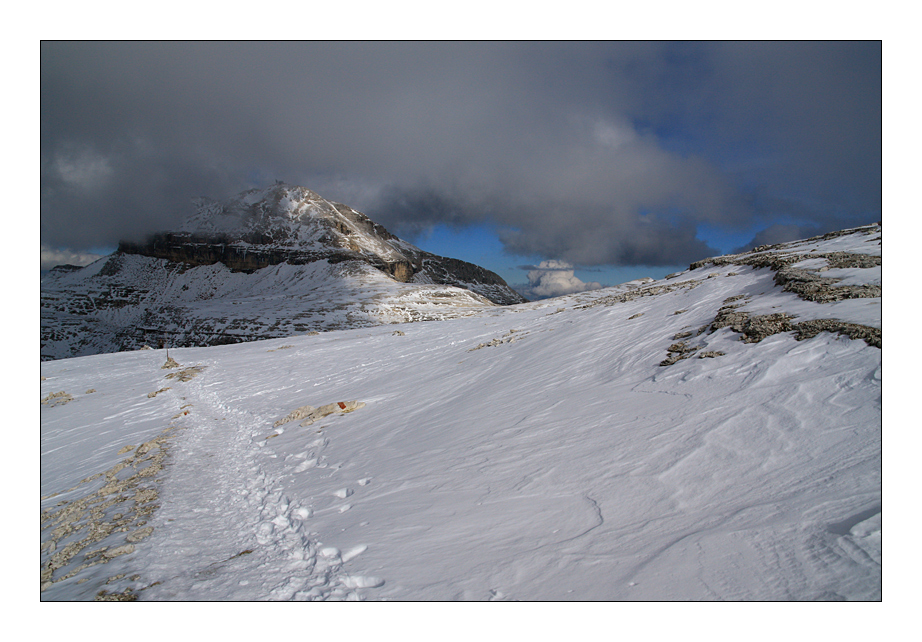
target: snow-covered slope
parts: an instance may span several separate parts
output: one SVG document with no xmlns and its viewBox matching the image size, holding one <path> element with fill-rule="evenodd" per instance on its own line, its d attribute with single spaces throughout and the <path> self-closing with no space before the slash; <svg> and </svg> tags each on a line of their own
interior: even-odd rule
<svg viewBox="0 0 922 642">
<path fill-rule="evenodd" d="M 873 600 L 881 597 L 881 228 L 872 226 L 700 264 L 671 278 L 516 306 L 486 308 L 468 318 L 401 326 L 363 328 L 224 346 L 169 350 L 137 351 L 44 362 L 42 368 L 42 599 L 241 600 Z"/>
<path fill-rule="evenodd" d="M 180 346 L 215 345 L 336 329 L 464 316 L 493 305 L 524 302 L 499 276 L 472 264 L 431 254 L 395 237 L 362 214 L 301 187 L 278 185 L 268 189 L 247 191 L 223 203 L 204 200 L 178 233 L 156 235 L 144 244 L 122 243 L 118 252 L 81 269 L 55 269 L 42 280 L 42 358 L 51 359 L 135 349 L 147 344 Z"/>
<path fill-rule="evenodd" d="M 181 264 L 140 255 L 116 254 L 79 271 L 62 274 L 51 284 L 43 283 L 42 358 L 61 358 L 139 348 L 145 345 L 213 345 L 339 329 L 424 320 L 437 320 L 469 315 L 494 304 L 471 291 L 451 286 L 401 283 L 363 262 L 330 263 L 322 261 L 301 265 L 284 263 L 259 269 L 251 274 L 235 272 L 220 263 L 189 268 Z"/>
</svg>

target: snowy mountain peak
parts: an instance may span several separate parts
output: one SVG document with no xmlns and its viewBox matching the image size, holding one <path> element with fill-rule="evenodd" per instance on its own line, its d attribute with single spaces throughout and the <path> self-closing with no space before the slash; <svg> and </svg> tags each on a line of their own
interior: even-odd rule
<svg viewBox="0 0 922 642">
<path fill-rule="evenodd" d="M 524 298 L 508 286 L 503 279 L 491 271 L 463 261 L 434 255 L 400 239 L 362 213 L 342 204 L 329 201 L 305 187 L 277 184 L 269 188 L 248 190 L 223 202 L 201 199 L 197 202 L 197 211 L 177 231 L 155 234 L 142 243 L 120 242 L 119 252 L 159 258 L 194 266 L 222 263 L 233 271 L 253 271 L 282 263 L 301 265 L 325 260 L 330 263 L 361 261 L 402 282 L 448 285 L 467 289 L 497 304 L 504 305 L 525 302 Z"/>
<path fill-rule="evenodd" d="M 420 249 L 399 239 L 363 214 L 345 205 L 333 202 L 304 187 L 278 184 L 267 188 L 248 190 L 224 201 L 201 199 L 197 202 L 198 210 L 179 229 L 179 233 L 187 233 L 195 237 L 235 244 L 254 244 L 294 250 L 318 250 L 331 247 L 377 256 L 386 261 L 409 260 L 407 254 L 420 253 Z"/>
</svg>

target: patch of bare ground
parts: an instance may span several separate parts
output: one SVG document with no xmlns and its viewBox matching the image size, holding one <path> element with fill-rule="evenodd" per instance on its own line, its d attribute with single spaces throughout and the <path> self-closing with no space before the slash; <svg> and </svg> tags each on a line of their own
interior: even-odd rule
<svg viewBox="0 0 922 642">
<path fill-rule="evenodd" d="M 207 366 L 197 365 L 195 366 L 185 367 L 178 371 L 167 374 L 164 378 L 171 379 L 177 379 L 181 382 L 187 382 L 202 372 Z M 177 363 L 177 367 L 181 367 Z"/>
<path fill-rule="evenodd" d="M 742 340 L 747 343 L 756 343 L 769 336 L 784 332 L 794 332 L 795 339 L 800 340 L 812 338 L 824 331 L 836 333 L 854 339 L 862 339 L 870 346 L 881 348 L 881 329 L 848 322 L 837 319 L 819 319 L 795 322 L 793 317 L 784 313 L 779 313 L 764 315 L 752 315 L 727 306 L 721 308 L 709 328 L 709 334 L 725 326 L 742 335 Z"/>
<path fill-rule="evenodd" d="M 794 317 L 784 312 L 761 315 L 754 315 L 739 309 L 752 297 L 745 295 L 735 295 L 725 299 L 711 323 L 700 328 L 697 334 L 712 333 L 724 326 L 741 335 L 741 340 L 746 343 L 757 343 L 769 336 L 791 331 L 797 341 L 815 337 L 822 332 L 830 332 L 856 340 L 863 340 L 870 346 L 880 349 L 882 344 L 881 329 L 832 318 L 796 321 Z M 774 278 L 785 290 L 794 292 L 804 299 L 822 303 L 850 298 L 881 297 L 880 286 L 836 286 L 837 279 L 826 279 L 817 275 L 816 271 L 788 268 L 781 268 Z M 810 258 L 824 257 L 833 267 L 872 267 L 880 265 L 880 257 L 837 252 L 824 255 L 810 255 Z M 699 351 L 703 345 L 692 346 L 682 341 L 667 348 L 667 357 L 659 364 L 666 367 L 696 354 L 700 358 L 723 356 L 723 351 Z M 674 341 L 691 337 L 693 332 L 687 331 L 678 333 L 673 337 Z M 804 255 L 796 255 L 783 260 L 794 262 L 804 261 Z M 764 261 L 774 261 L 779 257 L 775 256 Z"/>
<path fill-rule="evenodd" d="M 795 324 L 796 331 L 795 338 L 799 340 L 811 338 L 822 332 L 833 332 L 857 340 L 863 340 L 870 346 L 881 348 L 881 329 L 847 322 L 836 319 L 816 319 Z"/>
<path fill-rule="evenodd" d="M 803 300 L 825 303 L 857 298 L 874 298 L 882 296 L 881 287 L 877 285 L 837 285 L 841 279 L 822 277 L 818 271 L 790 267 L 779 270 L 774 277 L 775 283 L 781 286 L 783 291 L 794 293 Z"/>
<path fill-rule="evenodd" d="M 741 335 L 741 340 L 746 343 L 757 343 L 769 336 L 790 331 L 797 341 L 813 338 L 822 332 L 835 333 L 856 340 L 863 340 L 870 346 L 881 349 L 881 329 L 836 319 L 819 319 L 796 322 L 793 317 L 785 313 L 777 313 L 762 315 L 754 315 L 735 309 L 739 306 L 728 305 L 721 308 L 712 323 L 701 329 L 710 334 L 721 328 L 726 327 Z M 689 357 L 704 346 L 689 346 L 685 340 L 671 345 L 667 349 L 668 356 L 659 365 L 667 366 Z M 706 351 L 696 354 L 700 358 L 721 356 L 726 353 L 718 351 Z M 693 333 L 685 332 L 673 336 L 674 340 L 689 337 Z"/>
<path fill-rule="evenodd" d="M 324 405 L 317 408 L 310 405 L 301 406 L 274 423 L 273 427 L 278 427 L 293 421 L 302 420 L 300 426 L 305 427 L 324 417 L 334 414 L 344 414 L 349 413 L 361 408 L 365 407 L 366 403 L 355 400 L 350 401 L 342 401 Z M 278 435 L 274 434 L 268 436 L 267 439 Z"/>
<path fill-rule="evenodd" d="M 110 469 L 83 479 L 72 488 L 42 498 L 43 501 L 62 494 L 69 494 L 100 479 L 102 486 L 74 500 L 65 500 L 41 512 L 41 531 L 51 531 L 41 546 L 41 565 L 40 578 L 41 590 L 45 591 L 55 583 L 71 578 L 90 566 L 106 563 L 117 557 L 135 552 L 135 544 L 153 533 L 153 528 L 146 525 L 148 517 L 156 510 L 158 497 L 157 476 L 163 469 L 167 456 L 170 427 L 158 436 L 136 447 L 126 446 L 118 454 L 135 451 Z M 107 545 L 85 553 L 88 548 L 107 539 Z"/>
<path fill-rule="evenodd" d="M 41 531 L 45 533 L 40 550 L 40 584 L 42 593 L 57 583 L 74 577 L 86 569 L 135 552 L 135 546 L 153 533 L 153 527 L 146 524 L 149 518 L 158 507 L 160 473 L 164 470 L 171 438 L 177 426 L 171 424 L 156 437 L 137 446 L 125 445 L 116 454 L 127 456 L 109 469 L 87 477 L 70 488 L 41 498 L 42 503 L 57 496 L 79 494 L 81 488 L 87 489 L 75 499 L 64 500 L 41 511 Z M 98 592 L 95 599 L 106 601 L 136 600 L 137 594 L 127 589 L 120 593 Z M 166 375 L 185 381 L 202 370 L 203 366 L 196 366 Z M 48 401 L 65 399 L 65 393 L 52 393 Z M 174 419 L 189 413 L 188 403 Z M 153 397 L 169 388 L 163 388 L 147 396 Z M 170 368 L 182 367 L 174 361 Z M 108 580 L 113 581 L 124 576 L 120 575 Z M 78 583 L 89 581 L 84 577 Z"/>
<path fill-rule="evenodd" d="M 707 266 L 747 265 L 756 268 L 768 268 L 775 271 L 774 281 L 783 291 L 793 293 L 803 300 L 825 303 L 858 298 L 878 298 L 882 296 L 881 286 L 872 284 L 856 285 L 839 285 L 841 279 L 827 277 L 822 274 L 830 269 L 854 268 L 865 269 L 882 265 L 881 256 L 867 254 L 844 252 L 808 252 L 784 251 L 793 248 L 790 243 L 770 246 L 760 246 L 746 253 L 709 258 L 690 264 L 691 270 Z M 785 332 L 792 332 L 796 340 L 805 340 L 816 336 L 822 332 L 831 332 L 857 340 L 863 340 L 870 346 L 881 349 L 882 339 L 881 329 L 832 318 L 797 321 L 794 316 L 784 313 L 756 315 L 740 310 L 748 296 L 737 295 L 725 299 L 711 323 L 701 328 L 697 334 L 712 333 L 718 329 L 726 327 L 742 335 L 741 340 L 747 343 L 757 343 L 769 336 Z M 667 350 L 668 357 L 660 364 L 666 366 L 688 357 L 703 346 L 690 346 L 683 342 L 671 345 Z M 879 225 L 830 233 L 807 241 L 824 240 L 865 230 L 869 234 L 879 231 Z M 806 268 L 794 266 L 809 259 L 825 259 L 826 266 Z M 720 356 L 718 352 L 699 352 L 698 357 Z M 692 335 L 686 332 L 675 335 L 674 340 L 686 338 Z M 869 240 L 880 241 L 879 236 Z"/>
<path fill-rule="evenodd" d="M 574 309 L 586 309 L 602 305 L 606 306 L 610 306 L 634 300 L 642 297 L 658 295 L 673 292 L 680 289 L 693 289 L 701 283 L 701 279 L 691 279 L 678 282 L 659 285 L 643 286 L 608 296 L 602 297 L 584 305 L 578 306 Z"/>
<path fill-rule="evenodd" d="M 667 348 L 668 356 L 658 365 L 665 366 L 669 366 L 679 361 L 690 357 L 695 352 L 700 349 L 701 346 L 689 346 L 687 342 L 683 341 L 671 345 Z"/>
<path fill-rule="evenodd" d="M 74 397 L 65 391 L 53 392 L 41 399 L 41 404 L 50 407 L 60 406 L 74 400 Z"/>
<path fill-rule="evenodd" d="M 510 331 L 501 337 L 495 338 L 488 342 L 479 344 L 473 348 L 470 349 L 469 352 L 488 347 L 495 347 L 507 343 L 515 342 L 523 337 L 525 335 L 514 335 L 518 331 L 514 329 L 510 329 Z"/>
<path fill-rule="evenodd" d="M 829 269 L 856 268 L 866 269 L 881 266 L 881 256 L 837 251 L 829 252 L 809 252 L 785 251 L 791 244 L 779 244 L 768 246 L 760 246 L 749 252 L 704 259 L 690 264 L 691 270 L 707 266 L 745 265 L 756 268 L 769 268 L 775 272 L 774 281 L 783 291 L 793 293 L 803 300 L 825 303 L 858 298 L 876 298 L 882 296 L 881 286 L 872 284 L 858 285 L 839 285 L 841 279 L 821 275 Z M 862 230 L 877 230 L 876 225 L 823 235 L 806 241 L 823 240 Z M 808 259 L 825 259 L 827 266 L 810 268 L 793 267 Z"/>
</svg>

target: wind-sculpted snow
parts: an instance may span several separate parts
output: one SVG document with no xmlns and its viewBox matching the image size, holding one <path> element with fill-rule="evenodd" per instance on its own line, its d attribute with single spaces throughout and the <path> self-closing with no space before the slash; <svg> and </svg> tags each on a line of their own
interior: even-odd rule
<svg viewBox="0 0 922 642">
<path fill-rule="evenodd" d="M 708 261 L 679 275 L 517 306 L 484 308 L 469 317 L 392 328 L 368 327 L 206 348 L 172 348 L 168 354 L 181 367 L 165 368 L 165 350 L 149 350 L 43 362 L 41 401 L 64 390 L 72 399 L 63 404 L 42 403 L 42 599 L 239 600 L 879 600 L 881 596 L 881 297 L 804 298 L 775 280 L 782 266 L 756 265 L 742 254 L 737 261 Z M 880 226 L 773 248 L 792 266 L 842 280 L 823 287 L 880 286 Z M 869 266 L 833 267 L 834 252 L 872 256 Z M 150 455 L 161 457 L 156 475 L 138 476 Z M 109 482 L 137 486 L 99 495 Z M 163 445 L 138 456 L 140 443 Z M 196 376 L 165 378 L 194 367 Z M 83 518 L 63 519 L 68 506 Z"/>
</svg>

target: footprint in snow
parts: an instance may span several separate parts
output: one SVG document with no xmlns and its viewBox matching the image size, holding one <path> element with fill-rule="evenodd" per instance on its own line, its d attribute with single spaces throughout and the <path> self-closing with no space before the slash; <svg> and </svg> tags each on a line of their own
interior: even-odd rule
<svg viewBox="0 0 922 642">
<path fill-rule="evenodd" d="M 360 545 L 350 549 L 344 553 L 341 554 L 341 558 L 343 562 L 347 562 L 356 557 L 367 550 L 367 545 Z"/>
<path fill-rule="evenodd" d="M 303 472 L 318 465 L 318 458 L 310 458 L 297 465 L 294 469 L 294 472 L 298 473 Z"/>
<path fill-rule="evenodd" d="M 258 526 L 256 536 L 257 542 L 261 545 L 267 545 L 271 540 L 276 527 L 270 522 L 263 522 Z"/>
<path fill-rule="evenodd" d="M 342 578 L 342 583 L 349 588 L 378 588 L 384 585 L 385 581 L 384 579 L 372 576 L 346 576 Z"/>
</svg>

